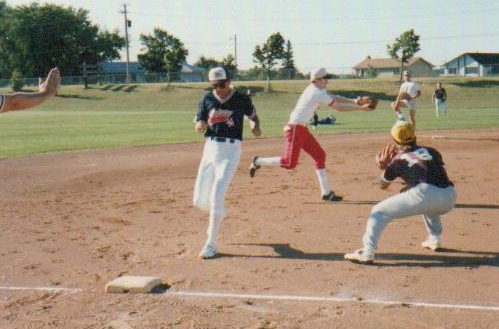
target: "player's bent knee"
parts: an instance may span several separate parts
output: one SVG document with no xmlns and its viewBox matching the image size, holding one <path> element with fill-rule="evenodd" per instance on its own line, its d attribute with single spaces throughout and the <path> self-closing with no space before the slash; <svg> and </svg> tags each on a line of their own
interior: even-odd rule
<svg viewBox="0 0 499 329">
<path fill-rule="evenodd" d="M 290 169 L 294 169 L 296 168 L 298 164 L 298 160 L 293 161 L 292 159 L 290 162 L 284 163 L 281 162 L 281 167 L 287 169 L 292 170 Z"/>
<path fill-rule="evenodd" d="M 296 168 L 297 167 L 297 163 L 291 163 L 293 164 L 281 165 L 281 166 L 286 169 L 291 170 Z"/>
</svg>

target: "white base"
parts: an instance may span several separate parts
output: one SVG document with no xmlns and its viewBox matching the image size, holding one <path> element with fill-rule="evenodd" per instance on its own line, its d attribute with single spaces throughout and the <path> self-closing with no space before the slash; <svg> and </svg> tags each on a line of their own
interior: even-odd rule
<svg viewBox="0 0 499 329">
<path fill-rule="evenodd" d="M 132 276 L 122 276 L 110 282 L 106 285 L 105 290 L 108 293 L 149 293 L 155 288 L 161 285 L 165 285 L 162 279 L 158 277 Z"/>
</svg>

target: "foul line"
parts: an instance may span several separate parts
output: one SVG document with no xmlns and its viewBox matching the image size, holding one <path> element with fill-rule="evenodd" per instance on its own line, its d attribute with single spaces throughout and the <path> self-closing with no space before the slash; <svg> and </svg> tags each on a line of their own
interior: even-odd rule
<svg viewBox="0 0 499 329">
<path fill-rule="evenodd" d="M 374 304 L 391 305 L 438 308 L 461 309 L 466 309 L 486 311 L 499 311 L 499 306 L 492 306 L 457 304 L 429 303 L 423 302 L 411 302 L 395 301 L 371 299 L 366 299 L 350 297 L 330 296 L 296 295 L 285 295 L 279 294 L 275 295 L 271 294 L 247 294 L 229 293 L 207 292 L 168 291 L 165 294 L 186 297 L 217 298 L 253 299 L 274 300 L 297 301 L 328 302 L 346 302 L 357 303 Z"/>
<path fill-rule="evenodd" d="M 83 291 L 83 289 L 79 288 L 75 288 L 53 287 L 25 287 L 5 286 L 0 286 L 0 291 L 4 290 L 13 291 L 38 291 L 59 292 L 70 292 L 74 293 Z"/>
<path fill-rule="evenodd" d="M 485 311 L 499 311 L 499 306 L 474 305 L 470 304 L 451 304 L 423 302 L 412 302 L 396 301 L 373 299 L 366 299 L 351 297 L 332 296 L 310 295 L 267 294 L 251 294 L 233 293 L 211 292 L 195 292 L 167 290 L 164 294 L 168 296 L 193 297 L 206 298 L 221 298 L 244 299 L 267 300 L 301 301 L 320 302 L 342 302 L 372 304 L 390 305 L 436 308 L 459 309 L 463 309 Z M 0 286 L 0 291 L 37 291 L 60 292 L 65 292 L 76 293 L 85 291 L 81 288 L 71 288 L 43 286 L 39 287 L 34 286 L 30 287 Z"/>
</svg>

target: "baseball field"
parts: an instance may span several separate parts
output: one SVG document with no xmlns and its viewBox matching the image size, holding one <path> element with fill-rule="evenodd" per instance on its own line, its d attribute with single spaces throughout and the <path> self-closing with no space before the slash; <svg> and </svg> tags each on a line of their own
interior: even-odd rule
<svg viewBox="0 0 499 329">
<path fill-rule="evenodd" d="M 63 86 L 57 97 L 36 109 L 0 116 L 0 328 L 101 328 L 118 329 L 141 328 L 438 328 L 496 328 L 499 320 L 499 172 L 496 165 L 499 161 L 499 79 L 467 79 L 447 78 L 442 80 L 449 97 L 449 115 L 436 118 L 430 99 L 437 79 L 419 79 L 423 93 L 417 113 L 419 144 L 436 147 L 442 153 L 450 178 L 454 181 L 458 195 L 456 208 L 444 217 L 443 250 L 439 253 L 420 248 L 426 232 L 420 216 L 391 222 L 381 237 L 375 265 L 365 266 L 343 261 L 344 254 L 360 247 L 367 216 L 375 203 L 398 192 L 402 185 L 394 184 L 385 192 L 377 187 L 380 172 L 374 162 L 375 152 L 391 140 L 388 132 L 395 118 L 388 105 L 398 90 L 398 80 L 330 80 L 329 91 L 351 97 L 368 94 L 381 100 L 374 112 L 341 113 L 327 108 L 319 109 L 319 116 L 336 115 L 336 125 L 319 127 L 314 132 L 326 151 L 330 186 L 346 200 L 335 204 L 321 202 L 312 161 L 304 154 L 297 169 L 262 168 L 253 179 L 246 170 L 253 156 L 279 156 L 283 150 L 282 128 L 306 82 L 273 82 L 273 93 L 263 93 L 264 82 L 235 82 L 236 87 L 254 92 L 253 100 L 262 121 L 262 138 L 254 138 L 246 131 L 241 163 L 227 195 L 228 217 L 223 221 L 219 242 L 219 257 L 207 261 L 196 258 L 204 242 L 208 215 L 191 206 L 193 186 L 203 146 L 202 137 L 194 132 L 192 122 L 200 97 L 207 90 L 205 84 L 98 86 L 85 90 L 79 86 Z M 167 290 L 152 294 L 108 294 L 103 289 L 108 282 L 122 275 L 159 276 L 170 286 Z"/>
</svg>

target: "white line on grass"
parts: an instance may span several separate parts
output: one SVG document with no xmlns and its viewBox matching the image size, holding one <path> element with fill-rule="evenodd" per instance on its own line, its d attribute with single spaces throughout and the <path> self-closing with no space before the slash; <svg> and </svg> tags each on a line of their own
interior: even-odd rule
<svg viewBox="0 0 499 329">
<path fill-rule="evenodd" d="M 372 304 L 393 305 L 422 307 L 444 308 L 457 309 L 466 309 L 486 311 L 499 311 L 499 306 L 472 305 L 466 304 L 448 304 L 438 303 L 416 302 L 395 301 L 371 299 L 364 299 L 351 297 L 307 295 L 257 294 L 222 293 L 216 292 L 198 292 L 176 291 L 167 291 L 166 294 L 171 295 L 186 297 L 215 298 L 257 299 L 274 300 L 299 301 L 330 302 L 342 302 L 361 303 Z"/>
</svg>

